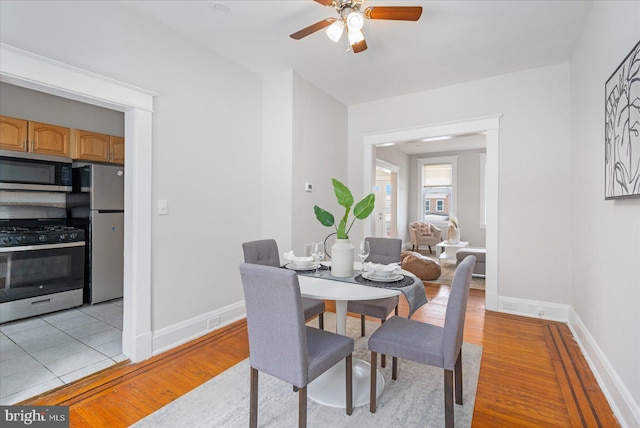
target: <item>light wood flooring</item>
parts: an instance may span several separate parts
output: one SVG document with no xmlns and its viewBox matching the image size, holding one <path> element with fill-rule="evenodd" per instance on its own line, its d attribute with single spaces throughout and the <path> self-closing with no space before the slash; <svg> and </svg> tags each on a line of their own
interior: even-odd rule
<svg viewBox="0 0 640 428">
<path fill-rule="evenodd" d="M 484 346 L 473 419 L 473 427 L 614 427 L 619 426 L 569 330 L 565 324 L 484 311 L 484 290 L 471 290 L 466 317 L 464 341 Z M 137 364 L 122 364 L 55 391 L 21 403 L 32 405 L 65 405 L 70 407 L 71 427 L 127 427 L 246 358 L 249 352 L 245 321 L 240 321 L 158 356 Z M 428 304 L 418 310 L 412 318 L 442 325 L 449 292 L 449 286 L 426 284 Z M 406 316 L 408 308 L 401 298 L 400 314 Z M 328 309 L 334 310 L 329 302 Z"/>
</svg>

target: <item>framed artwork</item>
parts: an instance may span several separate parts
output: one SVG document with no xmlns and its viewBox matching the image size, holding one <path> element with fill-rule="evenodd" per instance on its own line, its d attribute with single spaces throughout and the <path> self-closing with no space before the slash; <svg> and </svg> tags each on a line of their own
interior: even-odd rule
<svg viewBox="0 0 640 428">
<path fill-rule="evenodd" d="M 605 87 L 605 199 L 610 199 L 640 196 L 640 40 L 607 81 Z"/>
</svg>

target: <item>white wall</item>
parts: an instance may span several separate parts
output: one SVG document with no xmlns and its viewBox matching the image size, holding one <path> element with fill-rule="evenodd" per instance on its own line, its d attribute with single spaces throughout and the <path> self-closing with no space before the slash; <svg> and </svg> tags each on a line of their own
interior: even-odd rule
<svg viewBox="0 0 640 428">
<path fill-rule="evenodd" d="M 323 240 L 336 230 L 321 225 L 315 217 L 313 206 L 317 205 L 333 213 L 338 220 L 345 210 L 337 204 L 331 180 L 335 178 L 346 183 L 347 173 L 347 107 L 298 75 L 294 73 L 293 86 L 294 99 L 293 118 L 293 162 L 289 165 L 293 170 L 292 194 L 293 200 L 292 237 L 291 248 L 298 254 L 303 254 L 305 244 Z M 305 182 L 313 183 L 313 192 L 305 192 L 304 187 Z M 354 198 L 358 201 L 363 196 L 354 191 Z"/>
<path fill-rule="evenodd" d="M 255 222 L 256 200 L 256 183 L 260 183 L 261 137 L 261 81 L 259 77 L 141 16 L 117 2 L 0 2 L 0 37 L 3 42 L 57 60 L 157 92 L 153 122 L 153 213 L 157 199 L 168 199 L 169 216 L 154 216 L 152 224 L 152 325 L 156 338 L 156 349 L 165 345 L 160 337 L 164 328 L 176 329 L 180 338 L 200 331 L 204 322 L 199 317 L 241 301 L 243 296 L 238 273 L 227 268 L 236 265 L 242 260 L 241 242 L 260 235 L 260 224 Z M 199 233 L 186 233 L 195 226 L 199 227 Z"/>
<path fill-rule="evenodd" d="M 601 372 L 610 395 L 615 401 L 628 426 L 640 426 L 640 198 L 621 200 L 604 200 L 604 137 L 605 83 L 640 38 L 640 2 L 596 2 L 571 60 L 572 191 L 572 272 L 571 291 L 577 334 L 594 366 Z"/>
<path fill-rule="evenodd" d="M 419 93 L 352 106 L 349 111 L 349 183 L 355 188 L 362 188 L 363 172 L 363 136 L 389 130 L 413 128 L 499 114 L 503 114 L 500 122 L 499 173 L 499 295 L 547 302 L 568 303 L 570 298 L 570 248 L 566 238 L 555 231 L 570 229 L 570 171 L 567 167 L 570 163 L 569 65 L 562 64 L 553 66 L 518 72 Z M 554 207 L 553 212 L 540 212 L 540 205 Z M 544 266 L 544 281 L 540 280 L 540 266 Z M 530 254 L 538 255 L 538 259 L 532 261 Z"/>
</svg>

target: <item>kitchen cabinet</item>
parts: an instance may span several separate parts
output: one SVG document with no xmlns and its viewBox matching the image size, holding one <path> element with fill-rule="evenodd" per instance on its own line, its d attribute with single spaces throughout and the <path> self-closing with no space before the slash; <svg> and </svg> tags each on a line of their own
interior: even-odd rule
<svg viewBox="0 0 640 428">
<path fill-rule="evenodd" d="M 78 130 L 74 129 L 72 132 L 72 159 L 119 164 L 124 164 L 124 138 L 97 133 L 89 131 Z"/>
<path fill-rule="evenodd" d="M 54 125 L 3 116 L 0 116 L 0 149 L 37 153 L 66 157 L 70 157 L 70 129 Z"/>
<path fill-rule="evenodd" d="M 20 151 L 27 151 L 28 125 L 28 121 L 4 116 L 0 116 L 0 149 Z"/>
</svg>

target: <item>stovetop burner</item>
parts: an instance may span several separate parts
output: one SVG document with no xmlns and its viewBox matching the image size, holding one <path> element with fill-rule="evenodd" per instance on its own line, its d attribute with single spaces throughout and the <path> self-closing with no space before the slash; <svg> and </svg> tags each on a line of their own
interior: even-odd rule
<svg viewBox="0 0 640 428">
<path fill-rule="evenodd" d="M 0 228 L 0 234 L 12 234 L 29 232 L 29 228 L 17 227 L 2 227 L 4 228 Z"/>
</svg>

